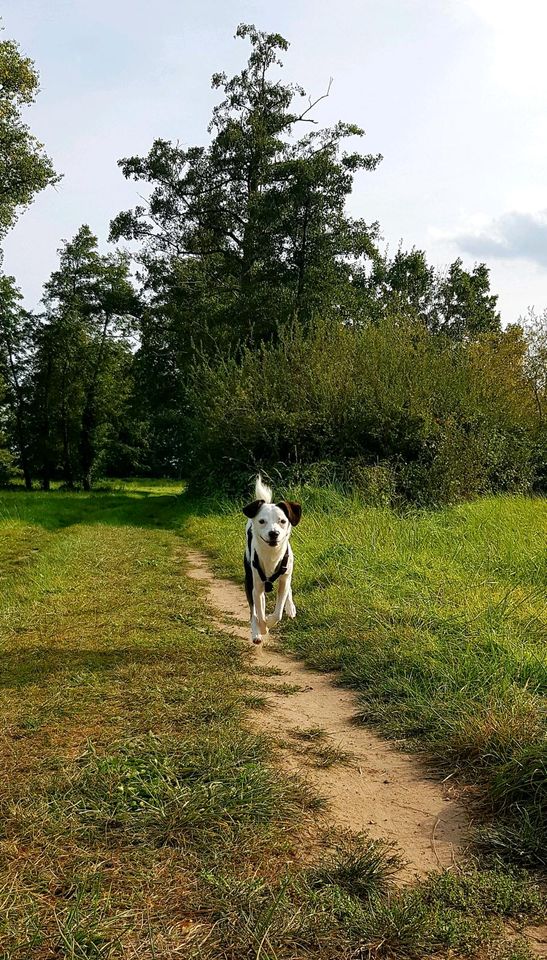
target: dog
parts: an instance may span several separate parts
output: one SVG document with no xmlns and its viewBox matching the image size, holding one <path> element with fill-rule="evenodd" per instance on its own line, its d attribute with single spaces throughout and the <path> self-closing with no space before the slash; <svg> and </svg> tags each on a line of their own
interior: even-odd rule
<svg viewBox="0 0 547 960">
<path fill-rule="evenodd" d="M 255 483 L 255 500 L 242 509 L 247 519 L 244 562 L 246 595 L 249 603 L 251 620 L 251 640 L 258 645 L 267 637 L 269 629 L 281 621 L 284 611 L 290 619 L 296 617 L 296 608 L 293 601 L 291 584 L 294 562 L 294 557 L 289 541 L 292 530 L 300 521 L 302 509 L 300 504 L 285 500 L 273 504 L 271 489 L 263 483 L 259 474 Z M 273 585 L 278 579 L 279 585 L 277 600 L 273 614 L 266 616 L 266 594 L 272 591 Z"/>
</svg>

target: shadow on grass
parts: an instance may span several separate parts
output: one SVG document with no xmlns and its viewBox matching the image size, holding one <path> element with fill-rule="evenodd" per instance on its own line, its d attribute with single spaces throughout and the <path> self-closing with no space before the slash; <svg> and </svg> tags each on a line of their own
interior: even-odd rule
<svg viewBox="0 0 547 960">
<path fill-rule="evenodd" d="M 31 684 L 40 684 L 55 674 L 75 675 L 82 674 L 101 674 L 125 666 L 152 664 L 171 660 L 180 666 L 180 646 L 164 644 L 160 649 L 120 648 L 114 650 L 94 649 L 69 649 L 65 647 L 51 648 L 36 647 L 18 651 L 4 652 L 0 677 L 0 688 L 16 688 Z"/>
<path fill-rule="evenodd" d="M 67 493 L 63 491 L 39 492 L 9 492 L 0 495 L 0 520 L 16 520 L 42 527 L 51 532 L 79 524 L 105 524 L 115 526 L 129 526 L 170 530 L 180 533 L 189 515 L 207 515 L 218 512 L 219 505 L 211 501 L 207 502 L 196 499 L 185 493 L 155 495 L 153 492 L 136 490 L 129 493 L 114 492 L 78 493 Z"/>
</svg>

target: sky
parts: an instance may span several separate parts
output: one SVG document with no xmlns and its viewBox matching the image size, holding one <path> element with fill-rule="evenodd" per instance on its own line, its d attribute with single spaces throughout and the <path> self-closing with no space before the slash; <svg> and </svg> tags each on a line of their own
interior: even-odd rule
<svg viewBox="0 0 547 960">
<path fill-rule="evenodd" d="M 46 148 L 63 180 L 39 195 L 5 240 L 4 271 L 15 276 L 29 308 L 39 304 L 42 285 L 56 266 L 58 247 L 87 222 L 106 251 L 110 219 L 139 202 L 139 184 L 125 181 L 116 163 L 121 157 L 146 154 L 156 136 L 186 145 L 207 143 L 207 124 L 219 94 L 210 87 L 210 76 L 220 69 L 232 76 L 247 61 L 248 42 L 233 39 L 238 22 L 254 22 L 258 28 L 281 33 L 292 44 L 285 56 L 284 79 L 302 84 L 314 99 L 332 82 L 330 94 L 314 113 L 321 126 L 344 120 L 364 127 L 363 152 L 380 153 L 385 157 L 376 172 L 358 174 L 348 212 L 380 224 L 384 246 L 393 254 L 400 246 L 425 250 L 430 261 L 442 269 L 459 255 L 468 269 L 481 260 L 489 265 L 504 324 L 518 320 L 532 306 L 541 311 L 547 307 L 547 73 L 543 43 L 547 32 L 546 0 L 317 0 L 74 0 L 2 0 L 3 38 L 15 39 L 39 69 L 41 92 L 25 119 Z"/>
</svg>

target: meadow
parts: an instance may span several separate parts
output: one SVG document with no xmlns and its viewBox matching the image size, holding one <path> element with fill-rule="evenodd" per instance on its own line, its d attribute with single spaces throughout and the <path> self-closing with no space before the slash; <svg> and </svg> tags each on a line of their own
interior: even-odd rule
<svg viewBox="0 0 547 960">
<path fill-rule="evenodd" d="M 547 757 L 544 695 L 547 687 L 547 504 L 545 500 L 513 496 L 487 497 L 438 511 L 411 511 L 400 515 L 389 509 L 374 509 L 331 490 L 293 490 L 304 502 L 304 520 L 293 533 L 297 561 L 295 578 L 299 615 L 283 628 L 288 646 L 317 670 L 339 671 L 341 681 L 358 691 L 359 712 L 364 722 L 378 724 L 385 735 L 425 752 L 446 777 L 455 774 L 464 781 L 482 784 L 481 799 L 496 813 L 496 825 L 485 827 L 485 837 L 502 852 L 528 863 L 546 864 Z M 221 517 L 192 517 L 189 529 L 216 556 L 219 569 L 234 577 L 238 575 L 240 515 L 227 507 Z"/>
<path fill-rule="evenodd" d="M 237 505 L 190 500 L 175 483 L 147 481 L 113 485 L 93 494 L 4 492 L 0 497 L 0 704 L 3 777 L 0 783 L 0 957 L 4 960 L 127 958 L 326 958 L 475 956 L 516 960 L 529 956 L 526 942 L 514 936 L 524 923 L 540 921 L 546 912 L 536 869 L 545 852 L 541 816 L 546 782 L 541 697 L 545 679 L 545 502 L 520 498 L 487 499 L 435 513 L 396 514 L 367 507 L 332 490 L 303 490 L 304 520 L 295 533 L 297 621 L 283 628 L 283 642 L 321 670 L 339 670 L 341 681 L 354 686 L 360 716 L 457 778 L 483 808 L 483 851 L 454 870 L 401 890 L 394 886 L 397 851 L 365 837 L 325 832 L 328 813 L 302 780 L 278 770 L 272 745 L 247 722 L 262 678 L 249 647 L 212 624 L 201 587 L 185 576 L 185 546 L 199 543 L 223 572 L 240 577 L 242 518 Z"/>
</svg>

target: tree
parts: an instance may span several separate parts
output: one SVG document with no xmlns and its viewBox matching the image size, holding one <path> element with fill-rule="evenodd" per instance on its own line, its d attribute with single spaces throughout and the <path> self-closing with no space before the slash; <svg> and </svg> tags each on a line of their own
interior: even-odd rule
<svg viewBox="0 0 547 960">
<path fill-rule="evenodd" d="M 497 309 L 497 296 L 490 292 L 489 268 L 484 263 L 476 264 L 471 272 L 464 270 L 462 260 L 459 258 L 451 264 L 445 277 L 441 277 L 438 286 L 435 328 L 456 339 L 472 339 L 482 334 L 493 333 L 500 330 L 500 315 Z"/>
<path fill-rule="evenodd" d="M 9 486 L 17 472 L 15 468 L 13 456 L 9 447 L 8 438 L 6 437 L 0 419 L 0 488 Z M 4 384 L 0 376 L 0 414 L 2 410 L 2 403 L 4 399 Z"/>
<path fill-rule="evenodd" d="M 280 34 L 259 32 L 254 26 L 240 25 L 235 36 L 251 41 L 248 65 L 230 80 L 222 73 L 214 74 L 211 85 L 223 95 L 212 114 L 209 145 L 184 147 L 158 138 L 146 157 L 132 157 L 119 161 L 124 177 L 145 183 L 149 188 L 149 201 L 117 216 L 111 225 L 111 238 L 141 241 L 139 258 L 146 302 L 141 321 L 141 346 L 137 357 L 138 375 L 146 388 L 151 439 L 157 464 L 170 471 L 184 459 L 186 443 L 184 427 L 189 372 L 196 358 L 237 351 L 243 342 L 275 341 L 280 324 L 296 318 L 308 324 L 318 312 L 349 320 L 359 309 L 354 281 L 375 251 L 376 225 L 349 218 L 344 207 L 357 172 L 374 170 L 381 158 L 345 149 L 343 145 L 364 133 L 356 125 L 340 123 L 330 129 L 315 129 L 314 109 L 329 92 L 309 101 L 300 85 L 283 84 L 277 74 L 288 43 Z"/>
<path fill-rule="evenodd" d="M 531 307 L 526 317 L 521 319 L 526 339 L 526 353 L 525 366 L 527 377 L 532 389 L 539 421 L 543 423 L 547 406 L 547 309 L 539 314 Z"/>
<path fill-rule="evenodd" d="M 31 60 L 22 55 L 16 43 L 6 40 L 0 42 L 0 240 L 14 223 L 20 211 L 31 202 L 36 193 L 59 180 L 42 146 L 22 120 L 22 109 L 34 102 L 38 89 L 38 75 Z M 30 454 L 28 377 L 31 358 L 31 315 L 20 307 L 21 296 L 13 278 L 1 275 L 0 280 L 0 369 L 5 382 L 4 406 L 7 410 L 27 489 L 32 486 Z"/>
<path fill-rule="evenodd" d="M 41 437 L 43 485 L 47 487 L 56 462 L 60 459 L 65 483 L 71 487 L 78 478 L 86 491 L 91 488 L 93 470 L 106 440 L 105 429 L 126 393 L 124 384 L 112 376 L 113 369 L 126 370 L 131 331 L 138 309 L 138 302 L 130 277 L 128 256 L 122 253 L 105 256 L 98 253 L 97 240 L 87 225 L 83 225 L 73 239 L 60 248 L 60 265 L 45 286 L 44 306 L 45 313 L 37 339 L 35 370 L 36 415 Z"/>
<path fill-rule="evenodd" d="M 12 41 L 6 40 L 0 42 L 0 239 L 15 221 L 19 211 L 28 205 L 36 193 L 59 180 L 54 171 L 51 161 L 45 153 L 43 147 L 31 133 L 21 116 L 23 107 L 34 102 L 38 89 L 38 76 L 32 61 L 21 54 L 17 44 Z"/>
<path fill-rule="evenodd" d="M 152 190 L 148 204 L 120 214 L 112 223 L 111 237 L 143 240 L 147 283 L 156 294 L 158 276 L 170 272 L 182 295 L 182 323 L 188 323 L 188 311 L 197 322 L 201 343 L 206 347 L 210 336 L 226 344 L 254 335 L 257 339 L 274 337 L 278 323 L 293 316 L 310 317 L 317 309 L 342 305 L 352 278 L 352 266 L 373 254 L 376 226 L 349 219 L 344 208 L 357 170 L 374 170 L 381 157 L 341 151 L 345 140 L 364 134 L 358 126 L 344 123 L 297 138 L 302 127 L 315 123 L 311 113 L 328 92 L 296 109 L 294 101 L 306 97 L 302 88 L 269 75 L 282 65 L 279 54 L 289 47 L 281 35 L 259 32 L 254 26 L 240 25 L 235 36 L 250 39 L 251 53 L 246 68 L 230 80 L 222 72 L 213 76 L 212 87 L 223 91 L 224 99 L 215 107 L 209 128 L 212 138 L 209 146 L 183 149 L 180 145 L 157 139 L 146 158 L 132 157 L 119 161 L 125 177 L 151 184 Z"/>
<path fill-rule="evenodd" d="M 66 487 L 73 488 L 79 470 L 77 451 L 83 396 L 82 374 L 85 361 L 85 340 L 78 316 L 73 312 L 67 311 L 58 315 L 47 313 L 40 317 L 40 327 L 36 330 L 33 384 L 33 416 L 34 448 L 43 489 L 48 491 L 51 479 L 57 476 L 59 465 Z"/>
<path fill-rule="evenodd" d="M 26 488 L 31 490 L 32 482 L 29 447 L 29 407 L 28 384 L 31 349 L 32 316 L 21 307 L 22 296 L 12 277 L 0 275 L 0 375 L 5 385 L 5 394 L 3 401 L 9 412 L 9 417 Z"/>
<path fill-rule="evenodd" d="M 366 313 L 375 322 L 380 322 L 388 316 L 413 317 L 423 322 L 432 332 L 444 334 L 455 340 L 473 340 L 484 334 L 498 332 L 500 328 L 500 316 L 497 310 L 497 296 L 491 293 L 488 267 L 484 264 L 477 264 L 470 273 L 464 269 L 461 259 L 455 260 L 444 273 L 429 265 L 424 251 L 413 249 L 407 253 L 400 248 L 392 259 L 385 255 L 375 257 L 370 271 L 360 282 L 366 303 Z"/>
<path fill-rule="evenodd" d="M 415 317 L 430 324 L 434 314 L 437 284 L 436 270 L 427 263 L 425 252 L 416 249 L 406 252 L 400 248 L 392 260 L 387 256 L 378 256 L 374 259 L 371 271 L 363 281 L 369 316 L 378 323 L 387 316 Z"/>
</svg>

